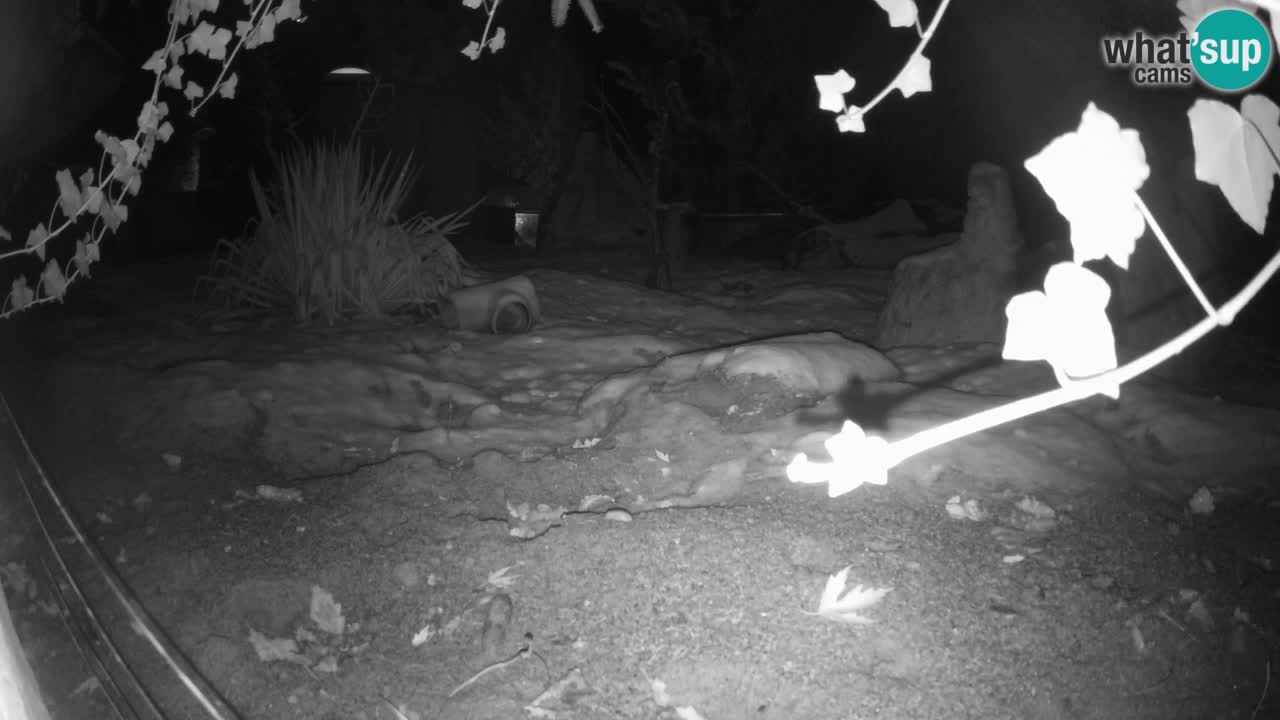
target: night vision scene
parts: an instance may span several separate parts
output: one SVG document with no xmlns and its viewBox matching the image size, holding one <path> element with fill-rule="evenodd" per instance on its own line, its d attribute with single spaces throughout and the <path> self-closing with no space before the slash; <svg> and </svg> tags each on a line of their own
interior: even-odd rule
<svg viewBox="0 0 1280 720">
<path fill-rule="evenodd" d="M 1280 165 L 1279 0 L 4 0 L 0 19 L 0 720 L 1260 720 L 1280 717 L 1280 209 L 1273 192 Z"/>
</svg>

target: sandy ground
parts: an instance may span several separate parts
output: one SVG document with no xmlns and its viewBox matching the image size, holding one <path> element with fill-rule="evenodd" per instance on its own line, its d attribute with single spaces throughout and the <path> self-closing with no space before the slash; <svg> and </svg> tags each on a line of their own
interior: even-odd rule
<svg viewBox="0 0 1280 720">
<path fill-rule="evenodd" d="M 893 473 L 887 486 L 865 486 L 839 498 L 786 481 L 783 465 L 850 416 L 877 417 L 893 436 L 1044 388 L 1043 368 L 990 363 L 981 347 L 890 352 L 903 377 L 873 393 L 831 393 L 791 372 L 814 358 L 771 360 L 769 377 L 696 372 L 673 360 L 772 335 L 826 330 L 866 338 L 883 297 L 884 274 L 829 278 L 783 274 L 747 266 L 692 273 L 673 297 L 636 287 L 637 262 L 603 257 L 562 261 L 534 274 L 549 320 L 530 336 L 494 339 L 408 325 L 298 333 L 279 323 L 199 323 L 180 272 L 164 272 L 137 306 L 119 299 L 132 276 L 102 280 L 96 295 L 34 327 L 41 354 L 6 390 L 48 469 L 103 552 L 152 615 L 243 718 L 291 718 L 1259 718 L 1279 716 L 1280 579 L 1274 569 L 1280 513 L 1272 487 L 1277 449 L 1274 413 L 1146 386 L 1118 405 L 1089 402 L 941 449 Z M 42 565 L 34 515 L 9 486 L 0 489 L 0 577 L 58 718 L 110 718 L 105 695 L 67 634 Z M 59 544 L 122 654 L 170 717 L 200 717 L 189 696 L 130 632 L 107 589 L 69 545 Z M 862 611 L 869 625 L 814 615 L 829 577 L 847 567 L 849 584 L 892 590 Z M 227 399 L 266 391 L 275 403 L 244 426 Z M 1189 501 L 1201 487 L 1215 501 L 1212 513 L 1194 513 Z M 526 270 L 514 260 L 489 268 L 500 274 Z M 972 512 L 947 512 L 957 495 Z M 46 517 L 54 538 L 67 533 Z"/>
</svg>

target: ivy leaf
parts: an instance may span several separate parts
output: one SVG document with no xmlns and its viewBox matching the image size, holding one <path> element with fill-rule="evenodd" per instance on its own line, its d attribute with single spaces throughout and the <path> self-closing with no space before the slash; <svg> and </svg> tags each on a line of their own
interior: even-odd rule
<svg viewBox="0 0 1280 720">
<path fill-rule="evenodd" d="M 167 142 L 173 134 L 174 129 L 170 122 L 166 121 L 157 128 L 156 137 L 162 142 Z"/>
<path fill-rule="evenodd" d="M 181 65 L 175 63 L 171 69 L 165 73 L 162 81 L 165 86 L 175 90 L 180 90 L 182 87 L 182 78 L 185 71 Z"/>
<path fill-rule="evenodd" d="M 473 61 L 478 60 L 481 52 L 480 44 L 473 40 L 460 52 Z"/>
<path fill-rule="evenodd" d="M 139 130 L 145 133 L 155 132 L 159 124 L 167 114 L 167 105 L 164 103 L 153 103 L 149 101 L 143 105 L 137 120 L 137 126 Z"/>
<path fill-rule="evenodd" d="M 1106 310 L 1111 292 L 1107 282 L 1089 270 L 1072 262 L 1062 262 L 1051 267 L 1045 277 L 1044 290 L 1021 293 L 1011 298 L 1006 308 L 1008 322 L 1003 357 L 1010 360 L 1025 361 L 1045 360 L 1050 363 L 1060 384 L 1065 386 L 1076 380 L 1115 369 L 1117 365 L 1114 335 Z M 1099 391 L 1113 398 L 1119 398 L 1120 386 L 1114 383 Z"/>
<path fill-rule="evenodd" d="M 837 116 L 836 121 L 839 132 L 845 132 L 864 133 L 866 130 L 864 119 L 864 114 L 862 108 L 855 106 L 849 106 L 846 110 Z"/>
<path fill-rule="evenodd" d="M 4 227 L 0 226 L 0 242 L 12 242 L 12 235 Z"/>
<path fill-rule="evenodd" d="M 29 231 L 25 247 L 29 249 L 33 249 L 36 255 L 43 261 L 45 258 L 45 246 L 49 237 L 48 231 L 43 223 Z"/>
<path fill-rule="evenodd" d="M 928 92 L 932 91 L 931 70 L 931 61 L 920 54 L 915 54 L 908 62 L 896 80 L 895 85 L 904 98 L 908 98 L 918 92 Z"/>
<path fill-rule="evenodd" d="M 19 310 L 31 304 L 35 299 L 34 291 L 29 287 L 24 276 L 20 276 L 12 281 L 9 302 L 13 310 Z"/>
<path fill-rule="evenodd" d="M 277 22 L 276 18 L 274 14 L 267 14 L 263 18 L 256 32 L 252 43 L 248 47 L 251 49 L 263 44 L 274 41 Z"/>
<path fill-rule="evenodd" d="M 95 133 L 95 140 L 112 158 L 116 162 L 121 162 L 126 156 L 125 152 L 118 139 L 100 130 Z"/>
<path fill-rule="evenodd" d="M 123 164 L 130 167 L 134 166 L 139 155 L 140 148 L 137 142 L 132 138 L 126 138 L 120 141 L 120 145 L 124 152 L 124 157 Z"/>
<path fill-rule="evenodd" d="M 301 5 L 301 0 L 283 0 L 279 6 L 274 11 L 275 19 L 281 22 L 291 20 L 300 22 L 306 19 L 302 16 Z"/>
<path fill-rule="evenodd" d="M 805 484 L 827 484 L 828 496 L 834 498 L 852 491 L 863 484 L 885 485 L 888 481 L 888 469 L 891 465 L 887 455 L 888 442 L 882 437 L 868 436 L 862 428 L 850 420 L 845 420 L 841 430 L 824 441 L 824 446 L 832 461 L 824 463 L 810 461 L 804 452 L 800 453 L 786 466 L 786 475 L 791 482 Z"/>
<path fill-rule="evenodd" d="M 98 214 L 111 231 L 115 232 L 121 224 L 127 220 L 127 207 L 122 204 L 118 205 L 113 204 L 109 201 L 102 202 L 98 208 Z"/>
<path fill-rule="evenodd" d="M 232 38 L 232 32 L 225 28 L 218 28 L 206 21 L 202 21 L 187 39 L 187 52 L 198 52 L 213 60 L 224 60 L 226 56 L 226 45 Z"/>
<path fill-rule="evenodd" d="M 462 0 L 463 6 L 469 9 L 478 9 L 481 4 L 481 0 Z"/>
<path fill-rule="evenodd" d="M 75 218 L 84 203 L 80 191 L 72 177 L 70 171 L 66 169 L 61 169 L 54 175 L 59 189 L 59 207 L 65 216 L 69 219 Z"/>
<path fill-rule="evenodd" d="M 505 28 L 499 26 L 488 44 L 491 53 L 495 53 L 505 47 Z"/>
<path fill-rule="evenodd" d="M 234 99 L 238 82 L 238 75 L 233 72 L 218 88 L 218 93 L 220 97 L 227 99 Z"/>
<path fill-rule="evenodd" d="M 195 83 L 188 81 L 187 85 L 183 92 L 184 95 L 190 102 L 204 96 L 205 93 L 202 87 Z"/>
<path fill-rule="evenodd" d="M 1149 176 L 1144 149 L 1137 131 L 1130 129 L 1122 130 L 1116 120 L 1091 102 L 1083 113 L 1078 130 L 1057 137 L 1039 153 L 1023 163 L 1027 170 L 1038 179 L 1046 193 L 1054 200 L 1057 210 L 1069 221 L 1075 263 L 1108 257 L 1119 267 L 1126 269 L 1137 239 L 1146 231 L 1145 219 L 1134 203 L 1133 196 Z"/>
<path fill-rule="evenodd" d="M 86 233 L 83 239 L 77 241 L 75 254 L 73 259 L 77 272 L 86 277 L 91 277 L 90 268 L 91 264 L 100 259 L 98 245 L 97 243 L 92 242 L 90 235 Z"/>
<path fill-rule="evenodd" d="M 151 55 L 147 61 L 143 64 L 142 69 L 148 71 L 152 72 L 158 75 L 165 72 L 167 66 L 166 59 L 166 49 L 158 49 Z"/>
<path fill-rule="evenodd" d="M 1195 173 L 1198 180 L 1218 185 L 1231 206 L 1244 221 L 1260 235 L 1264 232 L 1276 173 L 1280 171 L 1280 108 L 1267 97 L 1253 93 L 1242 100 L 1240 112 L 1219 100 L 1199 99 L 1188 111 L 1195 154 Z"/>
<path fill-rule="evenodd" d="M 268 14 L 256 26 L 250 21 L 237 21 L 235 35 L 244 39 L 244 48 L 253 49 L 274 40 L 274 33 L 277 22 L 274 15 Z"/>
<path fill-rule="evenodd" d="M 889 18 L 890 27 L 908 27 L 914 25 L 918 18 L 918 10 L 914 0 L 875 0 L 882 10 L 886 12 Z"/>
<path fill-rule="evenodd" d="M 179 23 L 187 23 L 195 19 L 205 12 L 215 13 L 219 5 L 219 0 L 175 0 L 172 11 Z"/>
<path fill-rule="evenodd" d="M 67 289 L 68 282 L 61 268 L 55 259 L 50 258 L 41 274 L 42 281 L 40 285 L 43 295 L 57 299 L 63 298 Z"/>
<path fill-rule="evenodd" d="M 140 170 L 137 164 L 140 154 L 140 147 L 131 137 L 121 140 L 100 131 L 95 134 L 95 138 L 111 158 L 115 179 L 127 188 L 132 194 L 136 194 L 137 190 L 140 185 Z"/>
<path fill-rule="evenodd" d="M 179 38 L 165 49 L 169 57 L 170 62 L 174 63 L 178 62 L 181 58 L 187 54 L 187 48 L 186 43 Z"/>
<path fill-rule="evenodd" d="M 85 189 L 84 194 L 86 198 L 85 208 L 88 213 L 98 215 L 103 199 L 103 194 L 98 186 L 90 186 Z"/>
<path fill-rule="evenodd" d="M 817 612 L 805 614 L 815 615 L 835 621 L 856 624 L 871 624 L 872 620 L 860 614 L 860 611 L 879 603 L 893 588 L 872 588 L 859 585 L 846 589 L 848 575 L 850 566 L 828 577 Z"/>
<path fill-rule="evenodd" d="M 814 80 L 820 95 L 819 108 L 830 112 L 843 112 L 846 107 L 844 95 L 852 90 L 856 83 L 855 79 L 842 69 L 835 73 L 828 75 L 815 75 Z"/>
</svg>

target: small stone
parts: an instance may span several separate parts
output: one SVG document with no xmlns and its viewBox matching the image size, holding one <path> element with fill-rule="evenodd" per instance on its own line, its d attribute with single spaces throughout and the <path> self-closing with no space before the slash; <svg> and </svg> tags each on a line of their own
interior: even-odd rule
<svg viewBox="0 0 1280 720">
<path fill-rule="evenodd" d="M 421 579 L 419 571 L 415 563 L 407 561 L 397 565 L 394 570 L 394 576 L 401 586 L 405 588 L 411 588 L 419 584 Z"/>
<path fill-rule="evenodd" d="M 1190 510 L 1196 514 L 1205 515 L 1213 513 L 1215 506 L 1213 497 L 1210 491 L 1204 487 L 1200 487 L 1191 498 L 1188 503 Z"/>
<path fill-rule="evenodd" d="M 606 512 L 604 516 L 606 520 L 618 522 L 631 522 L 633 519 L 633 515 L 624 509 L 616 508 Z"/>
</svg>

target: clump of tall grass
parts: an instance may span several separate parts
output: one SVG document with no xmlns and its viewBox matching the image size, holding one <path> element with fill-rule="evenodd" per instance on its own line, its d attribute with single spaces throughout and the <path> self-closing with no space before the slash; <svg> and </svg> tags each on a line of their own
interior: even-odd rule
<svg viewBox="0 0 1280 720">
<path fill-rule="evenodd" d="M 256 228 L 244 237 L 219 242 L 208 279 L 213 293 L 237 310 L 290 310 L 299 323 L 321 318 L 331 324 L 343 318 L 379 318 L 398 311 L 432 309 L 445 294 L 461 286 L 465 262 L 448 239 L 463 228 L 473 207 L 435 219 L 421 214 L 402 223 L 396 216 L 418 172 L 409 158 L 394 166 L 389 155 L 376 164 L 369 161 L 358 143 L 316 143 L 275 158 L 278 180 L 268 189 L 253 174 L 249 177 L 259 216 Z"/>
</svg>

